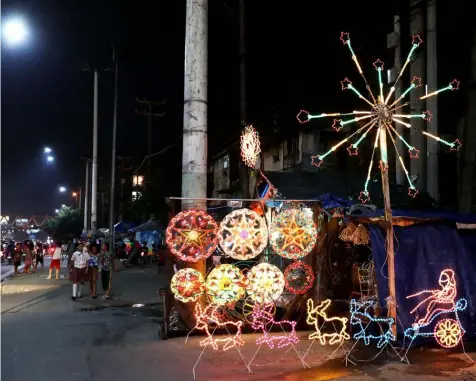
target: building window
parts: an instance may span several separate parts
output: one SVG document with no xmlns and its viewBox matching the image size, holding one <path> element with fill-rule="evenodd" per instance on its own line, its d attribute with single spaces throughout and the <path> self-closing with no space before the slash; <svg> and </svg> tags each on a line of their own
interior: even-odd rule
<svg viewBox="0 0 476 381">
<path fill-rule="evenodd" d="M 141 198 L 142 194 L 141 192 L 136 191 L 132 191 L 132 201 L 136 201 Z"/>
<path fill-rule="evenodd" d="M 133 186 L 143 186 L 144 180 L 144 176 L 138 175 L 134 175 L 133 178 Z"/>
</svg>

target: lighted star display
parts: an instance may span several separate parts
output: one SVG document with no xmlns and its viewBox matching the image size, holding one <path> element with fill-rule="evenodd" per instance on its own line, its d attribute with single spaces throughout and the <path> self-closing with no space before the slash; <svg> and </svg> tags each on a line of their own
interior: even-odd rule
<svg viewBox="0 0 476 381">
<path fill-rule="evenodd" d="M 255 212 L 248 209 L 239 209 L 230 213 L 221 221 L 218 236 L 219 243 L 224 253 L 235 259 L 241 260 L 245 260 L 253 258 L 260 254 L 267 245 L 268 237 L 268 232 L 264 219 Z"/>
<path fill-rule="evenodd" d="M 409 184 L 408 195 L 415 198 L 418 191 L 413 183 L 405 166 L 404 161 L 397 148 L 397 138 L 408 148 L 410 159 L 417 159 L 419 151 L 414 147 L 394 128 L 393 124 L 396 123 L 412 129 L 411 120 L 417 118 L 430 122 L 432 118 L 431 111 L 425 111 L 420 114 L 399 113 L 401 109 L 413 103 L 409 101 L 403 102 L 408 93 L 414 89 L 422 86 L 421 78 L 413 77 L 408 88 L 396 99 L 392 101 L 396 85 L 408 65 L 414 56 L 415 51 L 423 41 L 417 34 L 412 39 L 412 46 L 406 60 L 393 85 L 385 96 L 383 83 L 384 63 L 379 59 L 374 62 L 373 66 L 378 75 L 379 90 L 376 97 L 362 72 L 363 71 L 352 47 L 349 33 L 342 32 L 340 38 L 343 44 L 347 46 L 360 75 L 364 80 L 369 97 L 362 95 L 347 77 L 341 83 L 342 90 L 352 92 L 369 106 L 369 110 L 353 111 L 349 113 L 331 113 L 311 114 L 305 110 L 300 111 L 297 118 L 300 123 L 306 123 L 313 119 L 329 117 L 334 118 L 332 126 L 336 131 L 340 131 L 345 125 L 365 120 L 368 122 L 324 153 L 311 157 L 312 165 L 319 167 L 327 156 L 348 142 L 347 150 L 350 156 L 356 156 L 358 152 L 358 147 L 370 133 L 375 133 L 374 144 L 364 189 L 359 195 L 359 199 L 363 204 L 371 199 L 368 189 L 374 164 L 375 150 L 380 149 L 379 167 L 383 173 L 388 169 L 387 137 L 390 139 Z M 459 80 L 454 80 L 444 87 L 421 96 L 416 100 L 424 100 L 445 91 L 459 89 Z M 452 143 L 425 131 L 419 131 L 424 135 L 446 145 L 453 151 L 458 151 L 462 143 L 457 139 Z"/>
</svg>

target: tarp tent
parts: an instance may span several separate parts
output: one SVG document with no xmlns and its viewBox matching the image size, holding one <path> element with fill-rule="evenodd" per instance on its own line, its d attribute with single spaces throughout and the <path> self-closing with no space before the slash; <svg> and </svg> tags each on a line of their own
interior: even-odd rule
<svg viewBox="0 0 476 381">
<path fill-rule="evenodd" d="M 468 303 L 467 309 L 459 313 L 461 322 L 467 333 L 467 337 L 476 337 L 476 230 L 460 230 L 456 228 L 456 222 L 476 223 L 476 216 L 441 212 L 394 211 L 395 216 L 411 219 L 422 219 L 421 223 L 405 227 L 394 226 L 395 240 L 395 262 L 397 311 L 400 322 L 398 328 L 399 334 L 403 332 L 402 326 L 407 329 L 415 320 L 415 315 L 411 315 L 410 311 L 423 299 L 418 297 L 406 300 L 407 296 L 423 290 L 434 290 L 440 288 L 438 282 L 441 271 L 449 268 L 454 270 L 458 289 L 456 299 L 465 298 Z M 369 227 L 379 293 L 379 298 L 382 305 L 386 305 L 385 300 L 388 296 L 388 286 L 385 241 L 385 231 L 377 225 L 371 223 Z M 361 214 L 358 219 L 381 217 L 383 211 Z M 426 304 L 417 311 L 420 318 L 424 316 L 426 309 Z"/>
</svg>

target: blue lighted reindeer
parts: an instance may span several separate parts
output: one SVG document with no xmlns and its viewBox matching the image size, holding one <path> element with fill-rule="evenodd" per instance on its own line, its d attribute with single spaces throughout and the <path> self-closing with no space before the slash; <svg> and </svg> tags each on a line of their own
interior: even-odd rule
<svg viewBox="0 0 476 381">
<path fill-rule="evenodd" d="M 351 315 L 350 322 L 352 325 L 361 328 L 356 332 L 354 333 L 353 337 L 356 341 L 362 339 L 366 345 L 369 345 L 371 340 L 378 340 L 377 348 L 382 348 L 386 345 L 395 340 L 395 337 L 392 332 L 392 326 L 394 323 L 394 318 L 379 318 L 372 315 L 368 312 L 369 308 L 375 307 L 376 302 L 371 300 L 359 301 L 352 299 L 350 303 L 350 311 Z M 377 323 L 381 329 L 382 333 L 378 336 L 370 334 L 367 334 L 366 329 L 370 323 Z M 386 325 L 387 330 L 383 330 Z M 366 319 L 366 322 L 362 321 Z"/>
</svg>

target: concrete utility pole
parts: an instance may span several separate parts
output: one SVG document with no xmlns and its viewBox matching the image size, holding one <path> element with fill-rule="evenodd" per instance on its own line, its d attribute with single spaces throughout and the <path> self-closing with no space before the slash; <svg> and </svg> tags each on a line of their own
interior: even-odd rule
<svg viewBox="0 0 476 381">
<path fill-rule="evenodd" d="M 151 165 L 152 143 L 152 117 L 164 117 L 165 113 L 152 113 L 153 106 L 161 106 L 165 105 L 165 101 L 157 102 L 150 101 L 146 99 L 142 100 L 136 98 L 136 103 L 147 106 L 147 111 L 143 111 L 135 110 L 136 115 L 146 116 L 148 119 L 148 148 L 147 171 L 147 175 L 146 182 L 149 183 L 152 181 L 151 170 Z"/>
<path fill-rule="evenodd" d="M 240 67 L 240 122 L 242 130 L 247 126 L 247 111 L 246 76 L 246 21 L 245 0 L 239 0 L 239 45 Z M 245 199 L 250 197 L 249 182 L 249 173 L 248 168 L 242 160 L 239 160 L 240 182 L 243 195 Z"/>
<path fill-rule="evenodd" d="M 93 118 L 93 146 L 92 169 L 91 199 L 91 229 L 94 234 L 97 229 L 97 200 L 98 162 L 98 100 L 99 74 L 97 68 L 94 71 L 94 95 Z"/>
<path fill-rule="evenodd" d="M 182 179 L 182 197 L 191 198 L 207 198 L 207 113 L 208 91 L 208 0 L 187 0 L 186 5 L 185 65 L 184 92 L 184 115 L 183 138 Z M 206 210 L 206 200 L 201 201 L 183 200 L 182 209 L 196 208 L 202 210 Z"/>
<path fill-rule="evenodd" d="M 89 170 L 89 164 L 90 160 L 86 158 L 86 176 L 85 181 L 84 202 L 84 230 L 87 231 L 89 230 L 89 177 L 90 179 Z"/>
<path fill-rule="evenodd" d="M 114 74 L 114 93 L 113 116 L 112 148 L 111 153 L 111 177 L 109 207 L 109 219 L 108 223 L 109 227 L 109 235 L 110 251 L 115 254 L 115 213 L 114 209 L 115 197 L 116 165 L 116 149 L 117 135 L 118 113 L 118 82 L 119 78 L 118 65 L 118 58 L 116 49 L 113 46 Z"/>
<path fill-rule="evenodd" d="M 125 167 L 125 163 L 126 161 L 130 161 L 132 159 L 129 157 L 122 157 L 120 156 L 116 158 L 118 159 L 116 160 L 120 161 L 120 200 L 119 217 L 119 221 L 123 221 L 124 209 L 124 187 L 126 180 L 124 176 L 126 170 L 132 170 L 132 167 L 128 168 Z"/>
<path fill-rule="evenodd" d="M 427 31 L 426 35 L 427 57 L 427 68 L 426 68 L 428 92 L 432 92 L 438 89 L 437 52 L 437 21 L 436 0 L 428 0 L 427 7 Z M 437 201 L 439 200 L 439 171 L 438 142 L 432 139 L 427 139 L 428 158 L 427 163 L 427 188 L 430 196 Z M 430 123 L 427 123 L 427 131 L 433 135 L 438 136 L 438 96 L 427 98 L 426 103 L 428 110 L 432 113 L 433 117 Z"/>
<path fill-rule="evenodd" d="M 416 183 L 418 188 L 425 190 L 427 183 L 426 184 L 427 141 L 420 131 L 425 131 L 425 121 L 419 118 L 415 118 L 411 121 L 413 127 L 410 132 L 410 144 L 420 150 L 419 160 L 410 160 L 410 174 L 418 176 Z M 424 29 L 423 4 L 423 0 L 410 0 L 410 29 L 411 35 L 419 34 L 423 35 Z M 415 76 L 422 79 L 422 84 L 426 84 L 425 77 L 425 53 L 420 50 L 410 67 L 410 77 L 413 78 Z M 423 95 L 426 87 L 422 87 L 414 89 L 410 92 L 410 102 L 413 102 L 410 107 L 410 114 L 422 114 L 426 109 L 424 101 L 417 101 L 417 99 Z"/>
<path fill-rule="evenodd" d="M 394 60 L 395 80 L 402 68 L 401 45 L 401 29 L 400 16 L 395 14 L 394 19 L 394 36 L 395 40 L 394 53 Z M 396 185 L 404 185 L 406 180 L 404 172 L 399 161 L 395 159 L 396 169 Z M 396 100 L 401 96 L 402 92 L 402 82 L 400 79 L 395 85 L 395 94 L 394 96 Z M 399 139 L 396 140 L 397 148 L 400 153 L 404 152 L 403 142 Z M 402 136 L 404 136 L 403 126 L 397 123 L 396 122 L 395 126 L 398 132 Z"/>
</svg>

